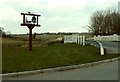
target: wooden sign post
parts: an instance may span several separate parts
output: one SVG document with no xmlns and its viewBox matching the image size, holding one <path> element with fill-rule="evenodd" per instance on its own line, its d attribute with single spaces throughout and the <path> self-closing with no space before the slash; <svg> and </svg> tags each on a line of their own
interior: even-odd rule
<svg viewBox="0 0 120 82">
<path fill-rule="evenodd" d="M 29 29 L 29 51 L 32 51 L 32 29 L 36 26 L 40 27 L 40 25 L 38 23 L 38 17 L 42 15 L 32 14 L 29 12 L 27 13 L 21 13 L 22 16 L 23 14 L 23 24 L 22 22 L 21 26 L 27 26 Z M 26 17 L 30 17 L 28 18 L 32 17 L 31 20 L 27 20 L 29 19 Z"/>
</svg>

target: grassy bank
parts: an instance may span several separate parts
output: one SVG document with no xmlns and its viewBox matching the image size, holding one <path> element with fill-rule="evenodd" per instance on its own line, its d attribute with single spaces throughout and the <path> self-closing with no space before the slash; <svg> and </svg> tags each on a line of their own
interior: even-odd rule
<svg viewBox="0 0 120 82">
<path fill-rule="evenodd" d="M 21 47 L 17 46 L 13 47 L 7 47 L 3 45 L 2 56 L 2 71 L 3 73 L 7 73 L 23 71 L 34 70 L 48 68 L 54 67 L 65 66 L 77 64 L 79 64 L 91 62 L 97 61 L 110 58 L 116 57 L 119 55 L 111 54 L 107 54 L 103 56 L 99 55 L 99 49 L 95 47 L 91 46 L 81 46 L 77 44 L 68 44 L 58 43 L 55 43 L 51 44 L 47 45 L 49 46 L 37 47 L 33 47 L 33 51 L 29 52 L 27 47 Z"/>
</svg>

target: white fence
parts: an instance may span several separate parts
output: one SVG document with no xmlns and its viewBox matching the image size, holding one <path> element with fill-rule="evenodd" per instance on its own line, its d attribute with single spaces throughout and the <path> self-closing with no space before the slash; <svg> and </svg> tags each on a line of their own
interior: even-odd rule
<svg viewBox="0 0 120 82">
<path fill-rule="evenodd" d="M 74 43 L 81 44 L 85 45 L 85 36 L 75 35 L 68 35 L 64 36 L 64 43 Z"/>
<path fill-rule="evenodd" d="M 105 41 L 120 41 L 120 35 L 115 34 L 113 35 L 103 36 L 97 35 L 99 36 L 94 36 L 93 40 L 94 38 L 94 40 Z"/>
<path fill-rule="evenodd" d="M 85 36 L 77 35 L 66 35 L 68 36 L 64 36 L 64 43 L 76 43 L 80 44 L 84 46 L 85 44 Z M 100 45 L 100 54 L 103 55 L 104 55 L 104 49 L 101 43 L 99 42 L 98 42 Z"/>
</svg>

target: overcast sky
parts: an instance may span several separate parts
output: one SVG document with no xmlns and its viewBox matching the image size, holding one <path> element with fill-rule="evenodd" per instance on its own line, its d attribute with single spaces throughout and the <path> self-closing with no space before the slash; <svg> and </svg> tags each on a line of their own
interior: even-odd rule
<svg viewBox="0 0 120 82">
<path fill-rule="evenodd" d="M 0 26 L 4 27 L 5 31 L 10 31 L 10 32 L 15 34 L 17 33 L 21 34 L 22 33 L 27 33 L 29 32 L 28 28 L 24 26 L 20 26 L 20 25 L 22 22 L 22 15 L 19 13 L 23 13 L 29 11 L 36 14 L 40 14 L 41 16 L 39 19 L 39 25 L 40 23 L 41 27 L 35 27 L 33 30 L 33 32 L 39 33 L 48 32 L 87 32 L 87 28 L 84 28 L 84 26 L 89 25 L 90 17 L 92 14 L 93 13 L 98 10 L 103 10 L 107 9 L 116 8 L 117 10 L 119 0 L 0 0 Z"/>
</svg>

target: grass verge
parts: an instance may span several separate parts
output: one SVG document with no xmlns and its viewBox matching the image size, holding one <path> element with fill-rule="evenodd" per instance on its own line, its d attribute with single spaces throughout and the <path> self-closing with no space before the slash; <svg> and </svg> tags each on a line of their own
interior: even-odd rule
<svg viewBox="0 0 120 82">
<path fill-rule="evenodd" d="M 47 45 L 49 46 L 41 47 L 33 47 L 33 50 L 30 52 L 29 52 L 27 47 L 17 47 L 19 46 L 13 47 L 4 47 L 3 45 L 2 56 L 2 72 L 5 73 L 10 73 L 14 72 L 27 71 L 40 69 L 56 67 L 65 66 L 71 65 L 80 64 L 91 62 L 102 60 L 110 58 L 113 58 L 119 56 L 116 54 L 107 54 L 103 56 L 99 55 L 99 49 L 95 47 L 87 45 L 88 46 L 83 46 L 76 44 L 66 44 L 58 43 L 55 43 L 51 44 Z"/>
</svg>

